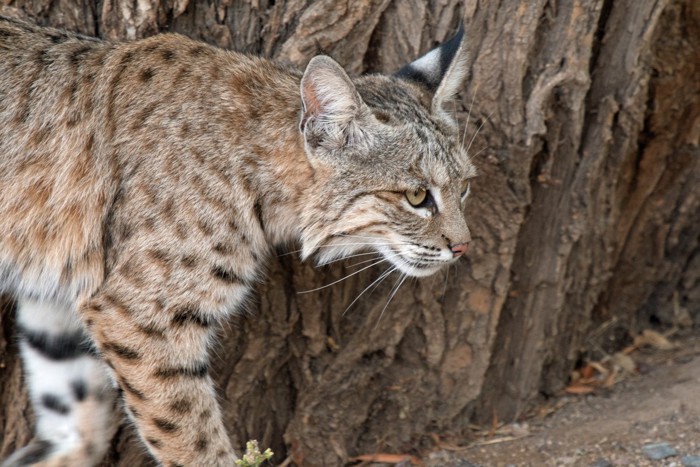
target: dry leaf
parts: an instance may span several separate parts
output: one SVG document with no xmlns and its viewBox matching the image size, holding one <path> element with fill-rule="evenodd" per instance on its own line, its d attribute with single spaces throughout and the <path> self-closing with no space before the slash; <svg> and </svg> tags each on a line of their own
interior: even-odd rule
<svg viewBox="0 0 700 467">
<path fill-rule="evenodd" d="M 635 347 L 641 347 L 647 345 L 655 348 L 661 350 L 669 350 L 675 348 L 675 345 L 670 342 L 665 336 L 655 331 L 648 329 L 644 329 L 642 333 L 635 337 L 634 342 Z"/>
<path fill-rule="evenodd" d="M 624 373 L 633 374 L 637 373 L 637 365 L 635 361 L 628 355 L 623 352 L 617 352 L 611 357 L 611 361 L 613 365 L 622 369 Z"/>
<path fill-rule="evenodd" d="M 588 394 L 594 392 L 594 387 L 586 385 L 578 384 L 572 384 L 565 388 L 565 392 L 572 394 Z"/>
</svg>

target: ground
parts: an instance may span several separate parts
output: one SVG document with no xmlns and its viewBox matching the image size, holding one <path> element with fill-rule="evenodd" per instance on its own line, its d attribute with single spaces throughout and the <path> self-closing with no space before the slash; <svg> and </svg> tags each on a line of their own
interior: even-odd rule
<svg viewBox="0 0 700 467">
<path fill-rule="evenodd" d="M 700 467 L 700 332 L 676 333 L 666 342 L 628 347 L 625 354 L 634 367 L 627 374 L 618 366 L 615 376 L 598 374 L 598 383 L 571 385 L 568 390 L 579 392 L 593 390 L 587 394 L 564 394 L 540 406 L 532 416 L 519 423 L 489 428 L 474 427 L 474 441 L 464 442 L 438 440 L 440 447 L 422 458 L 381 455 L 374 458 L 388 463 L 364 462 L 359 465 L 376 467 L 390 465 L 405 467 L 416 465 L 427 467 L 572 466 L 601 467 L 623 466 L 682 467 Z M 661 450 L 672 449 L 676 454 L 654 461 L 644 450 L 661 443 Z M 649 333 L 652 341 L 661 333 Z M 609 369 L 614 366 L 610 361 L 604 365 Z M 369 461 L 372 456 L 365 456 L 364 460 Z"/>
<path fill-rule="evenodd" d="M 463 448 L 453 446 L 431 454 L 424 462 L 430 466 L 553 466 L 700 466 L 700 334 L 690 333 L 682 337 L 675 336 L 672 349 L 644 348 L 633 350 L 630 354 L 637 366 L 636 372 L 607 387 L 598 387 L 594 393 L 583 395 L 564 395 L 541 408 L 540 414 L 518 424 L 504 426 Z M 642 449 L 656 443 L 667 443 L 677 454 L 661 460 L 652 460 Z"/>
</svg>

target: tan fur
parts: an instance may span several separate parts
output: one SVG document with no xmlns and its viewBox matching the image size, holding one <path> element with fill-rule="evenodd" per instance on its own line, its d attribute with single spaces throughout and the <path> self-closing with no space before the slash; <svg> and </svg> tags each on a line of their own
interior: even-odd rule
<svg viewBox="0 0 700 467">
<path fill-rule="evenodd" d="M 152 454 L 166 465 L 232 466 L 234 457 L 207 372 L 207 352 L 217 324 L 236 308 L 257 278 L 271 245 L 300 240 L 306 256 L 319 252 L 322 261 L 358 249 L 354 235 L 405 244 L 407 239 L 436 251 L 443 251 L 452 243 L 469 242 L 458 186 L 475 172 L 460 146 L 453 123 L 431 114 L 430 99 L 420 86 L 379 75 L 356 80 L 357 98 L 337 103 L 348 113 L 339 122 L 313 115 L 302 126 L 301 73 L 268 61 L 217 49 L 177 35 L 162 35 L 131 43 L 106 43 L 0 18 L 0 288 L 41 300 L 73 304 L 124 392 L 126 407 Z M 417 215 L 402 194 L 420 185 L 438 187 L 443 206 L 440 214 Z M 309 88 L 310 112 L 321 112 L 322 90 Z M 334 130 L 332 144 L 327 125 L 342 125 Z M 354 130 L 346 129 L 347 120 L 354 120 Z"/>
</svg>

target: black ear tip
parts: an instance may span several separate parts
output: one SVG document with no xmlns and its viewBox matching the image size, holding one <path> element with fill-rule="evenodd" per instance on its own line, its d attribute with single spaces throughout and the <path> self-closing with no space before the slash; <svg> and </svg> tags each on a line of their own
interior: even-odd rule
<svg viewBox="0 0 700 467">
<path fill-rule="evenodd" d="M 422 84 L 432 91 L 437 89 L 455 57 L 463 40 L 465 31 L 463 22 L 453 37 L 435 49 L 427 53 L 417 60 L 412 63 L 405 66 L 396 72 L 395 76 Z"/>
</svg>

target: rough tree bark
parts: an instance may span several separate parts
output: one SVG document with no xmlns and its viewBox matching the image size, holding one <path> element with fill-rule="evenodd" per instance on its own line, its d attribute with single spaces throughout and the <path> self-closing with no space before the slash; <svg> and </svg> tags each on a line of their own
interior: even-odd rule
<svg viewBox="0 0 700 467">
<path fill-rule="evenodd" d="M 430 445 L 431 435 L 463 437 L 471 420 L 518 418 L 539 394 L 553 395 L 565 385 L 568 373 L 591 347 L 588 337 L 602 324 L 614 321 L 624 337 L 650 322 L 672 323 L 681 309 L 700 322 L 700 6 L 695 0 L 535 0 L 528 2 L 490 2 L 482 0 L 359 0 L 355 1 L 189 0 L 0 0 L 3 13 L 32 17 L 38 22 L 113 39 L 135 38 L 172 30 L 218 45 L 285 60 L 301 66 L 317 52 L 335 56 L 351 73 L 391 71 L 449 36 L 463 19 L 469 25 L 471 76 L 455 108 L 465 124 L 466 141 L 481 172 L 466 210 L 475 239 L 468 259 L 442 276 L 405 285 L 385 311 L 391 280 L 344 313 L 357 294 L 382 272 L 370 270 L 314 293 L 298 294 L 352 273 L 351 263 L 320 269 L 300 264 L 291 254 L 272 258 L 269 284 L 260 286 L 250 313 L 233 319 L 217 350 L 216 373 L 228 426 L 236 446 L 253 437 L 299 465 L 339 465 L 355 454 L 379 451 L 409 452 Z M 32 422 L 11 333 L 13 324 L 10 301 L 4 298 L 0 339 L 0 457 L 28 441 Z M 104 465 L 137 466 L 147 462 L 129 427 L 122 428 Z"/>
</svg>

